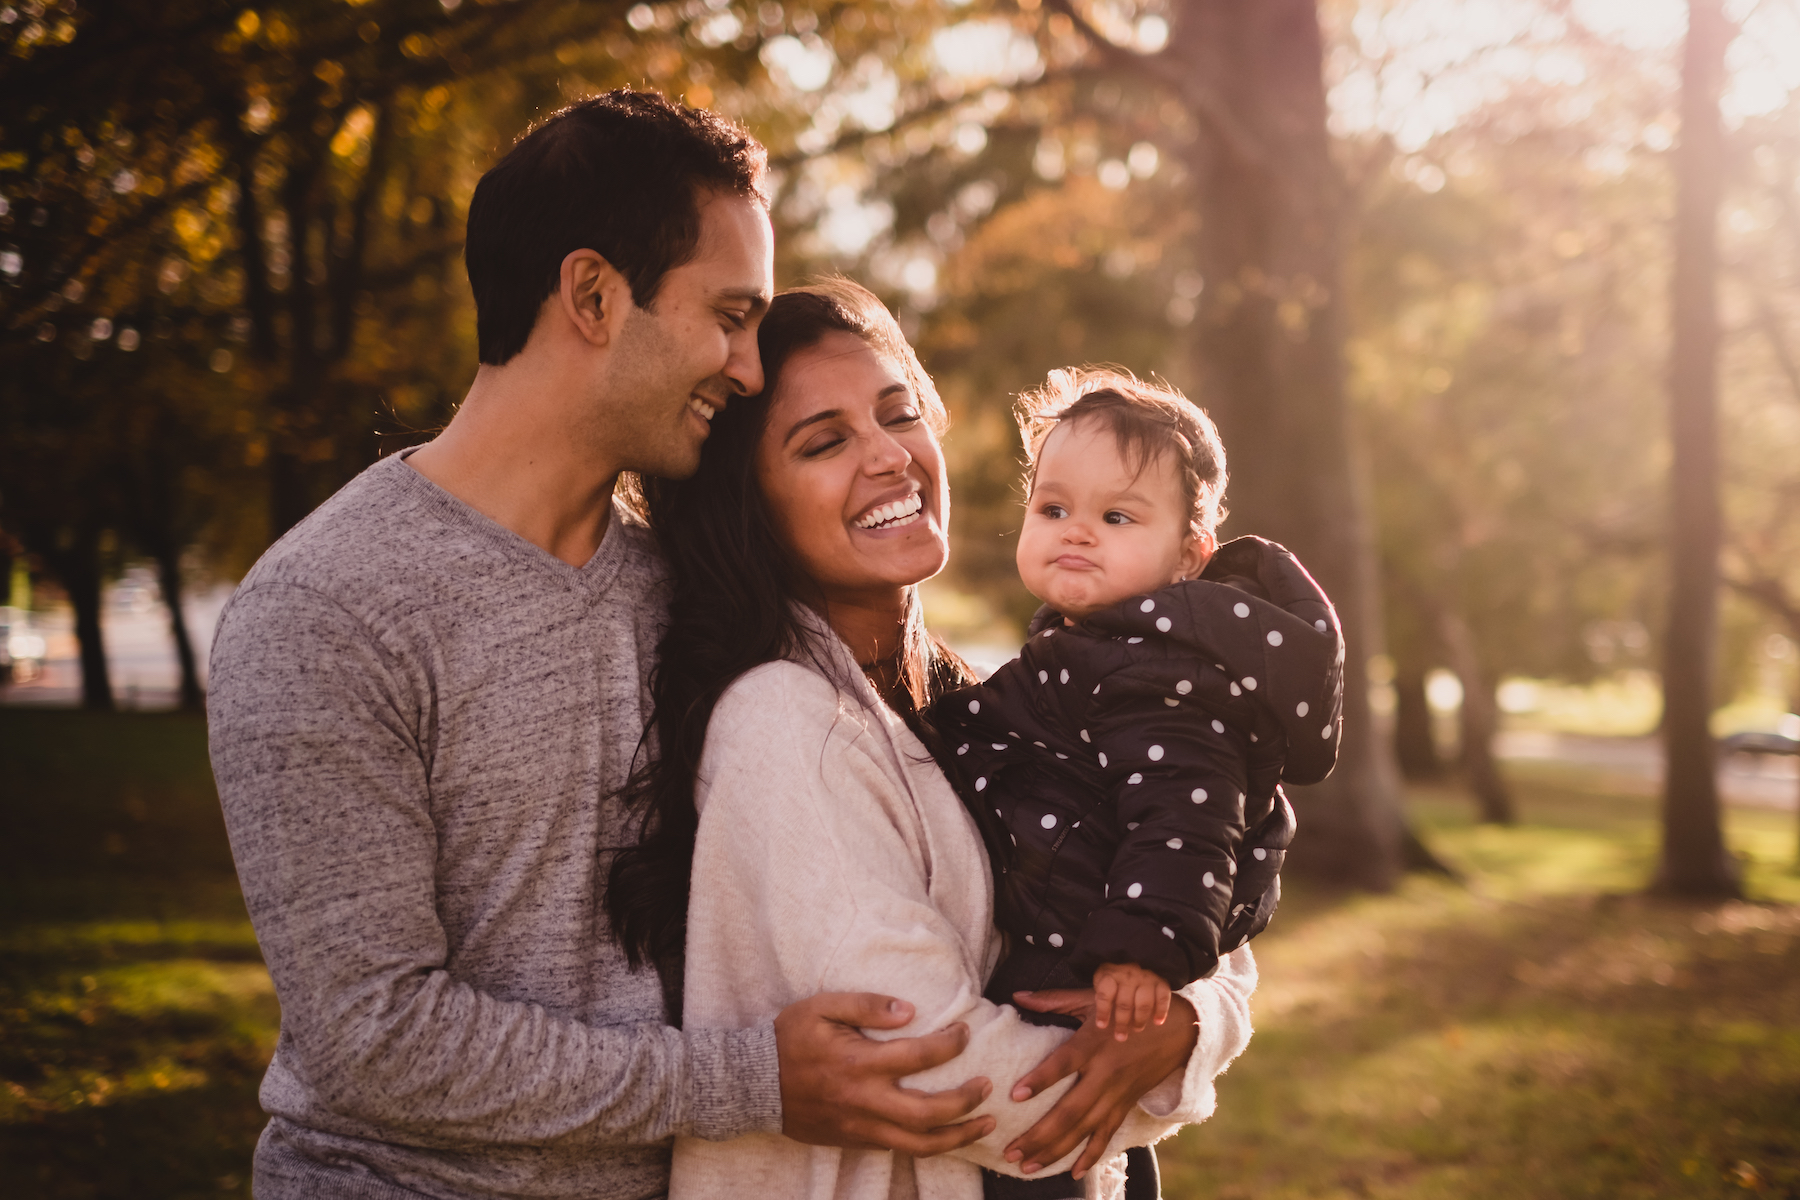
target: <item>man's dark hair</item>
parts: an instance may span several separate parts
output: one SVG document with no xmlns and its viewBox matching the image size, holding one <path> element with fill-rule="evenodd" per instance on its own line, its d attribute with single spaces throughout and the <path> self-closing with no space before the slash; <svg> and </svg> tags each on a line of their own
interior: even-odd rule
<svg viewBox="0 0 1800 1200">
<path fill-rule="evenodd" d="M 766 150 L 745 129 L 717 114 L 673 103 L 654 93 L 617 89 L 573 103 L 532 127 L 478 183 L 468 213 L 465 262 L 476 304 L 480 363 L 501 366 L 524 348 L 545 298 L 558 290 L 562 261 L 573 251 L 591 248 L 627 278 L 635 304 L 650 307 L 667 272 L 691 259 L 699 241 L 699 193 L 702 189 L 754 197 L 765 206 Z"/>
</svg>

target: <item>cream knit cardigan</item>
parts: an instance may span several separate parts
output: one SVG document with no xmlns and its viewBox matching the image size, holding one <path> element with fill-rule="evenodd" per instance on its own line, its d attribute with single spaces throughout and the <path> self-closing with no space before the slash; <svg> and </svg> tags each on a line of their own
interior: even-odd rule
<svg viewBox="0 0 1800 1200">
<path fill-rule="evenodd" d="M 1072 1078 L 1021 1104 L 1007 1097 L 1013 1084 L 1070 1035 L 1066 1029 L 1025 1024 L 1013 1008 L 984 1001 L 982 988 L 1002 949 L 992 918 L 992 884 L 986 855 L 973 821 L 921 743 L 869 687 L 841 640 L 821 630 L 820 647 L 843 689 L 809 663 L 767 663 L 738 679 L 719 700 L 711 720 L 695 798 L 700 811 L 688 922 L 683 1020 L 685 1028 L 751 1029 L 793 1002 L 822 991 L 869 991 L 899 996 L 915 1004 L 916 1018 L 903 1030 L 870 1032 L 876 1038 L 919 1035 L 965 1021 L 971 1040 L 958 1059 L 906 1080 L 910 1087 L 933 1091 L 986 1075 L 994 1091 L 976 1112 L 997 1118 L 996 1132 L 953 1155 L 919 1159 L 891 1152 L 810 1146 L 764 1133 L 718 1143 L 683 1137 L 675 1143 L 670 1200 L 806 1197 L 810 1200 L 981 1200 L 980 1166 L 1018 1175 L 1001 1156 L 1072 1084 Z M 1109 1159 L 1087 1177 L 1089 1197 L 1115 1197 L 1122 1186 L 1122 1148 L 1155 1141 L 1215 1110 L 1214 1079 L 1247 1044 L 1256 968 L 1247 946 L 1227 956 L 1218 973 L 1183 990 L 1199 1015 L 1199 1041 L 1186 1067 L 1145 1096 L 1109 1145 Z M 1035 1174 L 1068 1170 L 1075 1154 Z"/>
</svg>

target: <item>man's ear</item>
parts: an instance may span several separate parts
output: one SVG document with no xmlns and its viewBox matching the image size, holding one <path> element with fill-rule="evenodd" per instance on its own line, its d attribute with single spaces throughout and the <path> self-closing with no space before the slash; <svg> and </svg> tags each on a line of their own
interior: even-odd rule
<svg viewBox="0 0 1800 1200">
<path fill-rule="evenodd" d="M 626 278 L 607 260 L 593 249 L 579 249 L 568 254 L 561 264 L 557 302 L 564 316 L 584 340 L 595 347 L 607 345 L 616 338 L 625 318 L 627 309 L 635 304 Z"/>
<path fill-rule="evenodd" d="M 1217 536 L 1211 532 L 1201 533 L 1191 533 L 1184 542 L 1178 564 L 1181 579 L 1188 580 L 1198 578 L 1218 548 Z"/>
</svg>

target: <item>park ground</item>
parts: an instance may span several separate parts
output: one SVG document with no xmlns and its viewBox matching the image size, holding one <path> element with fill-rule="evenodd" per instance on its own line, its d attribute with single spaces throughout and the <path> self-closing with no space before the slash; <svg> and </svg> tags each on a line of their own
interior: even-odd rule
<svg viewBox="0 0 1800 1200">
<path fill-rule="evenodd" d="M 1656 849 L 1652 801 L 1608 791 L 1598 775 L 1514 764 L 1523 820 L 1512 829 L 1473 826 L 1466 801 L 1448 788 L 1413 792 L 1415 820 L 1461 881 L 1419 875 L 1388 896 L 1340 896 L 1294 886 L 1257 948 L 1262 973 L 1252 1050 L 1219 1082 L 1219 1114 L 1162 1149 L 1170 1200 L 1280 1200 L 1290 1198 L 1800 1197 L 1800 890 L 1793 813 L 1736 809 L 1729 813 L 1729 842 L 1746 865 L 1747 902 L 1704 905 L 1654 901 L 1640 895 Z M 0 709 L 0 1194 L 12 1199 L 249 1196 L 248 1161 L 261 1122 L 255 1087 L 276 1035 L 278 1010 L 235 884 L 197 717 Z"/>
</svg>

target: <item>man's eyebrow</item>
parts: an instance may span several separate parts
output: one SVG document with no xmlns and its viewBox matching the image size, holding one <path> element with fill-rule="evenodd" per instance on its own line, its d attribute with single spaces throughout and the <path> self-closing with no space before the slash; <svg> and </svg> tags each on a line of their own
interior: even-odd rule
<svg viewBox="0 0 1800 1200">
<path fill-rule="evenodd" d="M 719 299 L 737 300 L 747 303 L 754 314 L 767 310 L 771 302 L 771 295 L 761 288 L 733 288 L 723 290 L 719 295 Z"/>
</svg>

